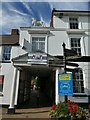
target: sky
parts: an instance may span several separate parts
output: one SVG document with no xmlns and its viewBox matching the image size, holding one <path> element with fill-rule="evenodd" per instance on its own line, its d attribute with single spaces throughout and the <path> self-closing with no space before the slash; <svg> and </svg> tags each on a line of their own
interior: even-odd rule
<svg viewBox="0 0 90 120">
<path fill-rule="evenodd" d="M 48 28 L 50 25 L 50 21 L 52 9 L 54 8 L 58 10 L 68 10 L 87 11 L 89 10 L 90 12 L 90 4 L 89 0 L 76 0 L 78 1 L 70 0 L 42 0 L 45 2 L 43 2 L 39 0 L 38 1 L 37 3 L 36 0 L 31 1 L 29 0 L 13 0 L 13 3 L 12 0 L 1 0 L 0 9 L 0 34 L 9 34 L 11 33 L 11 29 L 19 29 L 21 27 L 30 27 L 31 25 L 31 20 L 33 17 L 37 20 L 39 21 L 43 21 Z"/>
</svg>

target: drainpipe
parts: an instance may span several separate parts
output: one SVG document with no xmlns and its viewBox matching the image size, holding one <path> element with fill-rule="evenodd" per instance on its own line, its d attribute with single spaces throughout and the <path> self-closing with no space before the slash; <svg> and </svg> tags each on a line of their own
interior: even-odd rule
<svg viewBox="0 0 90 120">
<path fill-rule="evenodd" d="M 58 68 L 56 68 L 56 75 L 55 88 L 55 100 L 56 106 L 59 102 L 59 98 L 58 91 L 58 76 L 60 72 L 60 69 Z"/>
<path fill-rule="evenodd" d="M 7 112 L 9 114 L 14 114 L 15 112 L 15 106 L 14 105 L 15 101 L 15 97 L 16 85 L 17 78 L 18 72 L 17 68 L 15 68 L 14 71 L 13 79 L 11 92 L 10 101 L 10 105 Z"/>
</svg>

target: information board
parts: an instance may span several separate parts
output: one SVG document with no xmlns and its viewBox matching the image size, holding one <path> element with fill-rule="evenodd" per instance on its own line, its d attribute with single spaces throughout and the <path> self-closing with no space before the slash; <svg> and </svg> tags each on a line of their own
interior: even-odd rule
<svg viewBox="0 0 90 120">
<path fill-rule="evenodd" d="M 73 87 L 72 78 L 72 74 L 70 73 L 65 73 L 67 74 L 63 74 L 59 75 L 58 84 L 58 95 L 63 95 L 72 96 L 73 94 Z"/>
</svg>

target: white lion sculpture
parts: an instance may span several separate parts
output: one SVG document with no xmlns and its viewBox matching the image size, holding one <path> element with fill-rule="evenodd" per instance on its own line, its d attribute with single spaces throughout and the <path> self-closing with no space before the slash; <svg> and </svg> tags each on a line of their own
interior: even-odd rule
<svg viewBox="0 0 90 120">
<path fill-rule="evenodd" d="M 36 19 L 34 18 L 32 18 L 32 26 L 43 26 L 44 28 L 44 23 L 41 21 L 36 21 Z"/>
</svg>

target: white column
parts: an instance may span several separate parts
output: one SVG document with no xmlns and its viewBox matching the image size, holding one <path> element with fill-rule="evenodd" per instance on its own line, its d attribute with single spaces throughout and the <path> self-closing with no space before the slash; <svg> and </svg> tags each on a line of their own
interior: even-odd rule
<svg viewBox="0 0 90 120">
<path fill-rule="evenodd" d="M 55 103 L 58 104 L 59 103 L 59 99 L 58 90 L 58 74 L 60 73 L 60 69 L 58 68 L 56 68 L 56 74 L 55 87 Z"/>
<path fill-rule="evenodd" d="M 8 113 L 13 114 L 15 111 L 14 105 L 15 99 L 15 95 L 16 87 L 16 83 L 18 72 L 17 68 L 15 68 L 14 71 L 13 79 L 11 92 L 10 103 L 10 105 L 8 109 Z"/>
<path fill-rule="evenodd" d="M 45 45 L 45 53 L 48 53 L 48 47 L 47 42 L 48 44 L 47 40 L 48 42 L 48 35 L 46 36 Z"/>
</svg>

